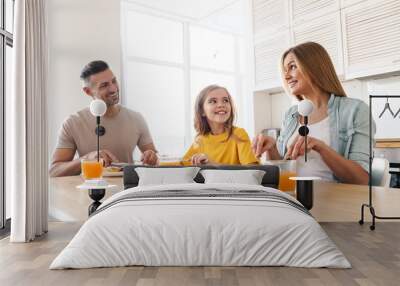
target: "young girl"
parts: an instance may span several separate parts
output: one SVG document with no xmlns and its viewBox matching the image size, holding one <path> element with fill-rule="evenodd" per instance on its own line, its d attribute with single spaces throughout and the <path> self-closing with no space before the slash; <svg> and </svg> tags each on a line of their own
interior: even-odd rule
<svg viewBox="0 0 400 286">
<path fill-rule="evenodd" d="M 243 165 L 259 163 L 252 151 L 249 137 L 244 129 L 233 126 L 235 110 L 232 99 L 227 89 L 216 85 L 210 85 L 203 89 L 197 97 L 195 105 L 195 113 L 194 126 L 197 133 L 195 141 L 186 153 L 183 158 L 184 165 L 193 164 L 193 165 L 208 164 L 238 164 Z"/>
</svg>

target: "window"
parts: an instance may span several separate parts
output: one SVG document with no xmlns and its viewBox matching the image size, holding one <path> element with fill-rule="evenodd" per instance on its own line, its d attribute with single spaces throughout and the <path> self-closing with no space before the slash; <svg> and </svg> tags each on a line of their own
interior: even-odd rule
<svg viewBox="0 0 400 286">
<path fill-rule="evenodd" d="M 128 11 L 126 17 L 125 35 L 127 56 L 130 60 L 137 58 L 141 58 L 166 62 L 171 63 L 183 63 L 183 27 L 182 23 L 163 18 L 143 14 L 132 11 Z"/>
<path fill-rule="evenodd" d="M 192 67 L 197 67 L 220 71 L 235 72 L 235 38 L 231 35 L 196 26 L 190 26 L 190 45 L 191 63 Z"/>
<path fill-rule="evenodd" d="M 151 132 L 152 136 L 160 155 L 179 156 L 184 149 L 185 131 L 184 93 L 183 44 L 183 24 L 178 21 L 174 21 L 164 17 L 157 17 L 133 11 L 129 9 L 124 14 L 125 24 L 122 28 L 123 32 L 124 66 L 124 93 L 122 97 L 123 104 L 132 109 L 140 112 L 145 118 Z M 135 151 L 134 157 L 138 160 L 139 156 Z"/>
<path fill-rule="evenodd" d="M 184 94 L 183 83 L 184 77 L 182 68 L 158 64 L 154 64 L 135 62 L 127 62 L 126 71 L 130 78 L 126 82 L 126 89 L 131 92 L 125 99 L 125 104 L 132 109 L 140 111 L 149 126 L 154 141 L 161 155 L 180 156 L 185 147 L 184 144 L 185 123 L 184 102 Z"/>
<path fill-rule="evenodd" d="M 0 77 L 0 230 L 1 228 L 0 237 L 3 232 L 6 225 L 9 226 L 10 208 L 10 195 L 6 193 L 5 182 L 5 134 L 6 128 L 5 121 L 6 99 L 11 91 L 11 75 L 12 61 L 13 33 L 14 0 L 0 0 Z"/>
<path fill-rule="evenodd" d="M 224 31 L 216 28 L 212 25 L 201 25 L 188 19 L 182 19 L 175 15 L 170 15 L 153 10 L 146 12 L 129 1 L 123 1 L 121 11 L 121 27 L 123 74 L 124 82 L 122 98 L 122 103 L 128 107 L 142 113 L 148 124 L 160 156 L 175 158 L 182 156 L 187 148 L 192 144 L 195 133 L 193 125 L 194 101 L 201 89 L 211 84 L 216 84 L 226 87 L 231 94 L 237 106 L 241 104 L 242 92 L 242 82 L 246 72 L 240 56 L 242 37 L 237 34 Z M 134 158 L 139 158 L 137 153 Z"/>
</svg>

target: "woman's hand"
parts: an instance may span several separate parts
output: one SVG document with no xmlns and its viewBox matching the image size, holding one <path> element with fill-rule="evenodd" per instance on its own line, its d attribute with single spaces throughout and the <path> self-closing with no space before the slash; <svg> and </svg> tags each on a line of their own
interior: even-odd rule
<svg viewBox="0 0 400 286">
<path fill-rule="evenodd" d="M 191 163 L 194 165 L 201 165 L 209 163 L 209 160 L 207 155 L 203 153 L 199 153 L 194 155 L 191 157 Z"/>
<path fill-rule="evenodd" d="M 286 152 L 285 156 L 286 160 L 288 158 L 295 160 L 300 156 L 304 155 L 305 153 L 305 137 L 303 136 L 297 135 L 297 136 Z M 323 148 L 327 147 L 327 145 L 322 141 L 313 137 L 307 136 L 307 151 L 308 153 L 311 149 L 319 153 Z"/>
<path fill-rule="evenodd" d="M 356 162 L 345 158 L 339 154 L 333 149 L 322 141 L 312 137 L 307 136 L 307 151 L 314 150 L 320 154 L 322 159 L 332 172 L 334 176 L 338 178 L 340 182 L 354 184 L 368 184 L 369 177 L 367 172 Z M 298 135 L 295 139 L 293 143 L 288 149 L 285 158 L 289 158 L 294 160 L 305 153 L 304 137 Z"/>
<path fill-rule="evenodd" d="M 252 144 L 252 148 L 254 153 L 257 158 L 260 158 L 262 154 L 271 150 L 275 148 L 276 150 L 276 142 L 274 138 L 261 134 L 260 134 L 254 138 Z"/>
</svg>

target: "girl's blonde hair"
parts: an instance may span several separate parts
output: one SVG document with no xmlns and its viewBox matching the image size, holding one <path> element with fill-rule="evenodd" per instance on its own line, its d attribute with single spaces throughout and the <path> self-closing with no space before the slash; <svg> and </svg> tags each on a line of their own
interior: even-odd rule
<svg viewBox="0 0 400 286">
<path fill-rule="evenodd" d="M 235 118 L 235 107 L 231 96 L 227 89 L 223 87 L 216 85 L 209 85 L 201 90 L 197 97 L 195 102 L 194 119 L 194 127 L 197 133 L 197 138 L 201 135 L 206 135 L 210 133 L 211 129 L 209 125 L 206 117 L 204 114 L 204 103 L 208 94 L 213 91 L 218 89 L 222 89 L 227 93 L 230 105 L 231 105 L 231 113 L 229 119 L 225 123 L 225 130 L 227 130 L 229 135 L 228 138 L 232 135 L 233 129 L 233 125 Z"/>
<path fill-rule="evenodd" d="M 313 87 L 315 86 L 320 90 L 329 94 L 333 93 L 337 96 L 347 96 L 341 84 L 329 55 L 323 46 L 314 42 L 306 42 L 290 48 L 284 52 L 281 58 L 281 71 L 285 89 L 288 90 L 288 86 L 285 80 L 284 65 L 284 61 L 288 54 L 291 53 L 295 56 L 298 67 L 300 70 L 309 81 Z M 301 95 L 295 95 L 299 101 L 303 99 Z"/>
</svg>

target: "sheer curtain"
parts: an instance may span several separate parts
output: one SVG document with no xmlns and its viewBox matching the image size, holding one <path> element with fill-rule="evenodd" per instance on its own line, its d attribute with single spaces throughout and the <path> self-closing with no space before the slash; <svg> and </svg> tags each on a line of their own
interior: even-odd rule
<svg viewBox="0 0 400 286">
<path fill-rule="evenodd" d="M 47 170 L 48 166 L 47 139 L 47 108 L 46 104 L 47 86 L 47 65 L 46 18 L 45 0 L 22 0 L 15 1 L 14 44 L 14 56 L 13 91 L 11 101 L 11 126 L 12 145 L 8 146 L 11 172 L 10 180 L 12 208 L 11 215 L 11 233 L 10 242 L 25 242 L 30 241 L 46 232 L 48 227 L 48 200 L 47 196 L 48 186 Z"/>
</svg>

